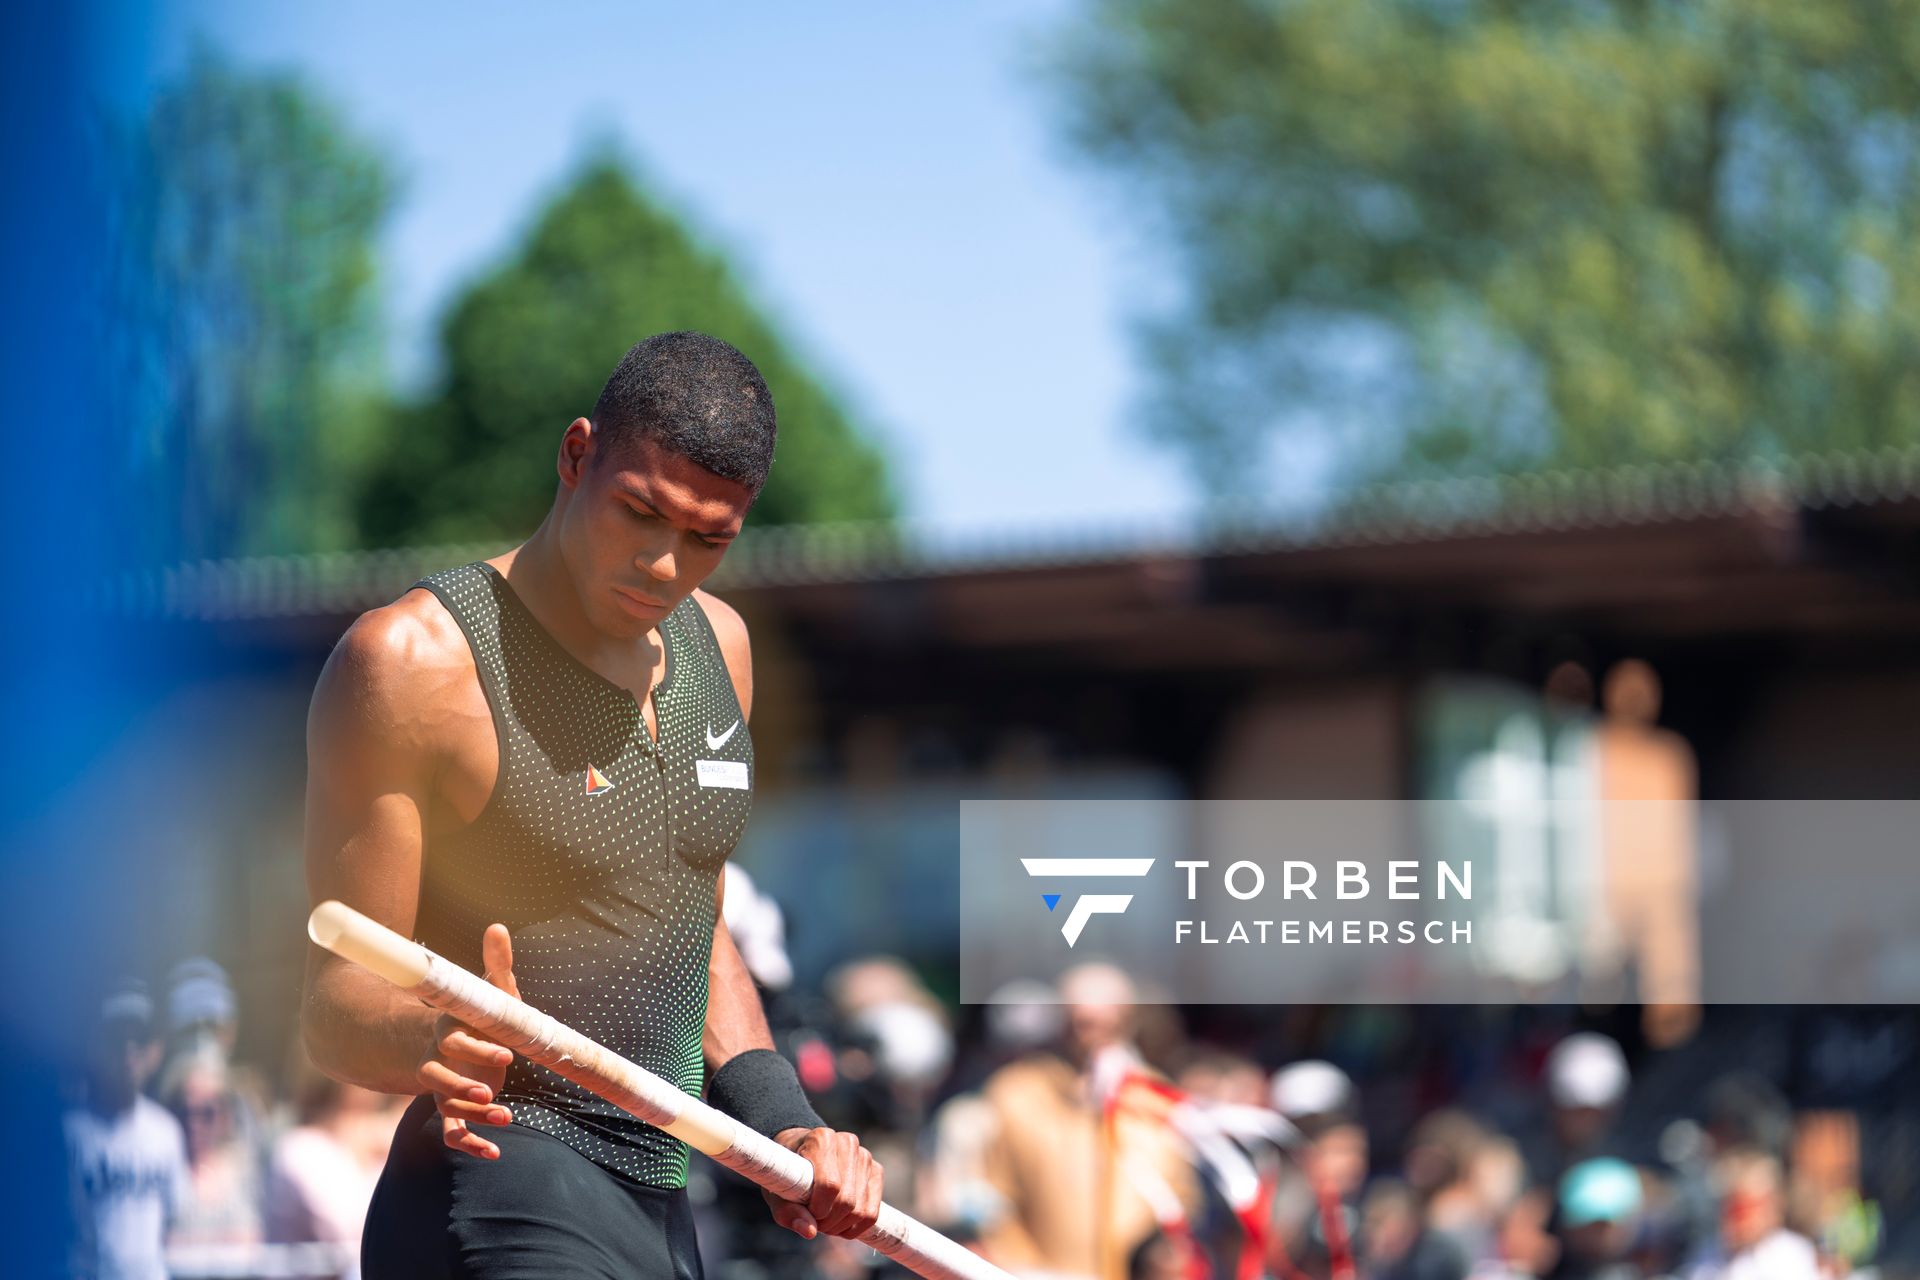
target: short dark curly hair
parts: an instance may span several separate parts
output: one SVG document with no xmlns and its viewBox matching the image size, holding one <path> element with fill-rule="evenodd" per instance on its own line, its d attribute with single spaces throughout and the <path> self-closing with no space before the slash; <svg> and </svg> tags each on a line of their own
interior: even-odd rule
<svg viewBox="0 0 1920 1280">
<path fill-rule="evenodd" d="M 630 348 L 607 380 L 595 404 L 591 420 L 607 446 L 601 457 L 619 456 L 637 442 L 648 439 L 723 478 L 742 484 L 757 494 L 765 483 L 772 463 L 776 432 L 775 411 L 771 395 L 755 364 L 729 343 L 696 331 L 679 331 L 650 336 Z"/>
</svg>

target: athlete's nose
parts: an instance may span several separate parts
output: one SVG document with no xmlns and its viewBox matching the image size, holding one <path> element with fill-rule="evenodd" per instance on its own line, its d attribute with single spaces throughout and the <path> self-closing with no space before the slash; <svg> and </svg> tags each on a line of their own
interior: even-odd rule
<svg viewBox="0 0 1920 1280">
<path fill-rule="evenodd" d="M 636 558 L 636 566 L 660 582 L 671 582 L 677 575 L 677 567 L 671 546 L 664 546 L 656 552 L 644 551 Z"/>
</svg>

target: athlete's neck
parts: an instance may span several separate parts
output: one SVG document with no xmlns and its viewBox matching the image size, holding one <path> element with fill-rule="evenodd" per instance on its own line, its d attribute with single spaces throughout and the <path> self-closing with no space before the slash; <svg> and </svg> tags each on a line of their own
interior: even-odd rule
<svg viewBox="0 0 1920 1280">
<path fill-rule="evenodd" d="M 581 605 L 579 588 L 573 580 L 550 530 L 551 514 L 527 540 L 514 549 L 490 562 L 505 576 L 519 599 L 550 634 L 586 665 L 602 672 L 624 670 L 637 661 L 650 666 L 659 644 L 657 628 L 640 638 L 610 635 L 593 626 Z"/>
</svg>

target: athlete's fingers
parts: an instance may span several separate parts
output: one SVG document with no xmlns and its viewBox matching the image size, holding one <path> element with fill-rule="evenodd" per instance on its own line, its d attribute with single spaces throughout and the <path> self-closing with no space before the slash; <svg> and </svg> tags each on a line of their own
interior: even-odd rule
<svg viewBox="0 0 1920 1280">
<path fill-rule="evenodd" d="M 478 1103 L 436 1095 L 436 1108 L 443 1117 L 460 1120 L 469 1124 L 477 1123 L 498 1126 L 508 1125 L 513 1121 L 510 1109 L 497 1103 Z"/>
<path fill-rule="evenodd" d="M 806 1206 L 823 1231 L 829 1230 L 829 1221 L 837 1216 L 843 1187 L 849 1171 L 845 1166 L 843 1147 L 833 1140 L 837 1136 L 833 1130 L 817 1129 L 810 1132 L 802 1142 L 803 1152 L 814 1166 L 814 1178 Z"/>
<path fill-rule="evenodd" d="M 870 1151 L 852 1133 L 838 1134 L 835 1141 L 844 1140 L 844 1160 L 850 1171 L 842 1197 L 844 1212 L 843 1219 L 830 1225 L 830 1229 L 836 1234 L 857 1240 L 877 1223 L 883 1196 L 883 1170 Z"/>
<path fill-rule="evenodd" d="M 807 1209 L 799 1204 L 787 1201 L 763 1190 L 763 1198 L 767 1201 L 777 1224 L 806 1239 L 811 1239 L 819 1234 L 818 1223 Z"/>
<path fill-rule="evenodd" d="M 468 1131 L 464 1123 L 460 1120 L 443 1117 L 443 1143 L 449 1147 L 484 1159 L 499 1159 L 500 1152 L 495 1144 Z"/>
<path fill-rule="evenodd" d="M 451 1148 L 484 1159 L 497 1159 L 499 1155 L 497 1145 L 469 1131 L 462 1121 L 451 1119 L 443 1119 L 443 1142 Z"/>
<path fill-rule="evenodd" d="M 878 1165 L 853 1133 L 836 1132 L 831 1139 L 842 1171 L 839 1191 L 832 1210 L 820 1220 L 821 1231 L 834 1235 L 857 1238 L 873 1226 L 877 1218 L 877 1207 L 868 1213 L 869 1202 L 875 1198 L 878 1181 Z"/>
<path fill-rule="evenodd" d="M 516 981 L 512 972 L 513 957 L 509 931 L 504 924 L 496 923 L 488 926 L 483 936 L 483 957 L 487 979 L 498 988 L 517 998 L 519 994 Z"/>
<path fill-rule="evenodd" d="M 494 1094 L 493 1088 L 483 1082 L 474 1080 L 460 1074 L 439 1059 L 431 1058 L 421 1064 L 416 1073 L 417 1080 L 429 1091 L 444 1097 L 460 1097 L 479 1102 L 492 1102 Z"/>
<path fill-rule="evenodd" d="M 861 1155 L 867 1169 L 867 1176 L 862 1197 L 854 1214 L 857 1228 L 852 1234 L 857 1238 L 863 1235 L 877 1223 L 884 1198 L 884 1170 L 872 1153 L 862 1146 Z"/>
<path fill-rule="evenodd" d="M 440 1037 L 438 1045 L 441 1056 L 482 1067 L 503 1068 L 511 1063 L 514 1054 L 510 1048 L 485 1039 L 461 1027 L 457 1026 Z"/>
<path fill-rule="evenodd" d="M 862 1183 L 861 1172 L 848 1156 L 847 1144 L 841 1140 L 853 1135 L 836 1132 L 822 1145 L 831 1152 L 831 1162 L 834 1172 L 830 1179 L 831 1198 L 824 1204 L 817 1203 L 817 1198 L 810 1198 L 809 1208 L 819 1222 L 820 1229 L 824 1234 L 841 1235 L 845 1233 L 849 1206 L 858 1194 Z M 821 1189 L 821 1179 L 816 1176 L 815 1191 Z"/>
<path fill-rule="evenodd" d="M 806 1206 L 821 1232 L 831 1233 L 831 1222 L 837 1216 L 841 1185 L 837 1177 L 823 1179 L 816 1174 L 813 1189 Z"/>
</svg>

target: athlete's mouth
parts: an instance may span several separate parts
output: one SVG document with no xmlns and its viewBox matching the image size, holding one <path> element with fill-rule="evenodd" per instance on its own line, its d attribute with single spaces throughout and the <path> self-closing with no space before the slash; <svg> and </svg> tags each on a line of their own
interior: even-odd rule
<svg viewBox="0 0 1920 1280">
<path fill-rule="evenodd" d="M 652 609 L 663 609 L 668 607 L 665 602 L 654 600 L 622 587 L 615 587 L 616 593 L 632 604 L 637 607 Z"/>
</svg>

